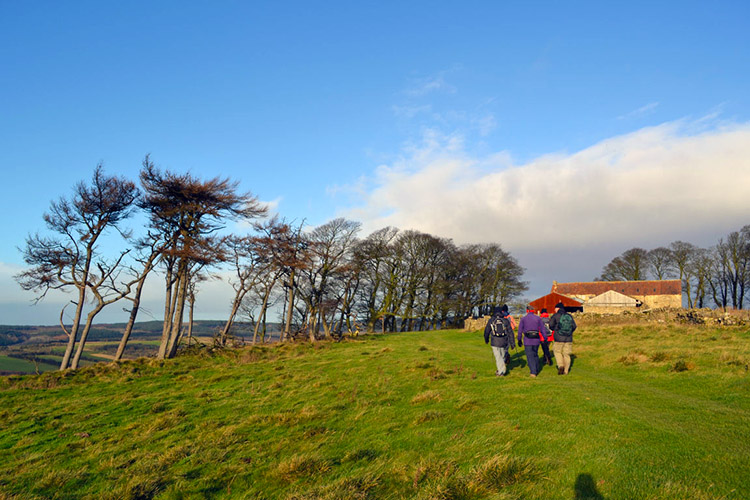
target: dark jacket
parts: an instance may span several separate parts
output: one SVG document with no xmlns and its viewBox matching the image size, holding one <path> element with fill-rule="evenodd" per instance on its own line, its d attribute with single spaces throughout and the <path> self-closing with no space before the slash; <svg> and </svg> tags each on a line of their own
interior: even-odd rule
<svg viewBox="0 0 750 500">
<path fill-rule="evenodd" d="M 520 320 L 518 330 L 518 341 L 519 345 L 538 346 L 541 342 L 540 334 L 546 338 L 547 334 L 548 334 L 547 329 L 542 319 L 533 313 L 529 313 Z M 526 332 L 537 332 L 532 338 L 526 336 Z"/>
<path fill-rule="evenodd" d="M 563 335 L 558 331 L 560 318 L 562 315 L 566 313 L 565 308 L 561 306 L 555 314 L 551 316 L 549 325 L 551 330 L 553 330 L 554 334 L 554 342 L 573 342 L 573 337 L 572 333 L 568 336 Z M 575 322 L 573 318 L 573 332 L 577 327 Z"/>
<path fill-rule="evenodd" d="M 500 317 L 507 317 L 508 313 L 500 310 L 500 308 L 495 308 L 492 316 L 485 327 L 484 334 L 484 339 L 486 344 L 491 342 L 492 347 L 510 348 L 511 349 L 515 348 L 514 334 L 512 330 L 504 337 L 499 337 L 492 335 L 492 330 L 491 326 L 494 320 Z"/>
</svg>

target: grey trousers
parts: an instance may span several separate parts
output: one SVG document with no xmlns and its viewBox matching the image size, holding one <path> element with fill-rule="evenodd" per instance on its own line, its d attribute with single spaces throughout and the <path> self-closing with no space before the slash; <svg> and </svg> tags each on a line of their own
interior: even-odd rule
<svg viewBox="0 0 750 500">
<path fill-rule="evenodd" d="M 508 348 L 498 347 L 492 346 L 492 350 L 495 358 L 497 369 L 497 374 L 502 375 L 506 373 L 505 354 Z"/>
</svg>

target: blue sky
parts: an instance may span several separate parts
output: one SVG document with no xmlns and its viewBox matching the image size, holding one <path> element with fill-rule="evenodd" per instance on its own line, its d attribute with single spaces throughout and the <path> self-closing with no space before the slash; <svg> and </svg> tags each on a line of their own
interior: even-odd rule
<svg viewBox="0 0 750 500">
<path fill-rule="evenodd" d="M 285 215 L 317 225 L 341 214 L 363 222 L 366 232 L 387 223 L 426 231 L 462 242 L 499 241 L 527 266 L 531 297 L 547 291 L 552 280 L 590 280 L 614 256 L 633 246 L 651 247 L 682 239 L 706 246 L 750 221 L 744 193 L 750 185 L 749 4 L 742 2 L 329 2 L 4 2 L 0 2 L 0 148 L 3 241 L 0 247 L 0 323 L 56 322 L 56 302 L 32 308 L 11 277 L 23 264 L 18 248 L 28 233 L 43 230 L 42 215 L 51 200 L 68 193 L 76 181 L 87 179 L 100 160 L 108 173 L 135 177 L 146 152 L 162 167 L 206 177 L 229 176 Z M 581 221 L 568 237 L 547 236 L 563 219 Z M 223 317 L 224 297 L 204 306 L 204 317 Z"/>
</svg>

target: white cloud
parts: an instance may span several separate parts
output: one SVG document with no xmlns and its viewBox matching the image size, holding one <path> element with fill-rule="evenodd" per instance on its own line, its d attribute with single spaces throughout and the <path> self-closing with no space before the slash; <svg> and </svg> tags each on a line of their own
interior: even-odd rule
<svg viewBox="0 0 750 500">
<path fill-rule="evenodd" d="M 434 92 L 445 92 L 452 93 L 456 91 L 455 87 L 446 82 L 444 75 L 444 71 L 436 75 L 423 78 L 414 79 L 410 84 L 409 88 L 405 92 L 407 96 L 414 97 L 421 97 Z"/>
<path fill-rule="evenodd" d="M 392 108 L 394 115 L 400 118 L 411 119 L 415 117 L 420 114 L 429 113 L 432 111 L 432 105 L 428 104 L 423 105 L 393 105 Z"/>
<path fill-rule="evenodd" d="M 494 241 L 515 252 L 547 250 L 546 255 L 565 250 L 601 247 L 625 249 L 650 242 L 661 244 L 703 233 L 722 235 L 749 222 L 747 188 L 750 184 L 750 124 L 714 125 L 712 129 L 695 131 L 694 123 L 678 121 L 607 139 L 574 154 L 551 154 L 520 165 L 514 164 L 506 152 L 479 158 L 465 152 L 460 137 L 428 134 L 421 147 L 411 147 L 400 161 L 380 166 L 375 173 L 374 184 L 363 204 L 348 211 L 345 215 L 363 222 L 366 231 L 389 225 L 405 229 L 415 229 L 455 239 L 459 243 Z"/>
<path fill-rule="evenodd" d="M 618 116 L 618 120 L 623 120 L 627 119 L 640 117 L 645 116 L 650 114 L 659 106 L 659 102 L 651 102 L 635 110 L 629 112 L 625 114 Z"/>
</svg>

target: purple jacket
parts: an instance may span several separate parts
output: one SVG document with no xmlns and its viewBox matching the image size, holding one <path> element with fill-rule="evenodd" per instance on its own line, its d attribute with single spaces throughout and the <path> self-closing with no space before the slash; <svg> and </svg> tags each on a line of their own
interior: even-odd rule
<svg viewBox="0 0 750 500">
<path fill-rule="evenodd" d="M 523 341 L 523 345 L 531 345 L 529 346 L 539 345 L 541 341 L 537 334 L 534 338 L 527 338 L 523 333 L 532 331 L 541 332 L 546 338 L 549 334 L 549 333 L 542 319 L 533 313 L 529 313 L 520 320 L 518 330 L 518 342 L 520 346 Z"/>
</svg>

